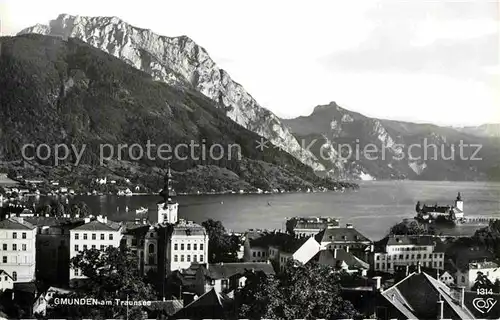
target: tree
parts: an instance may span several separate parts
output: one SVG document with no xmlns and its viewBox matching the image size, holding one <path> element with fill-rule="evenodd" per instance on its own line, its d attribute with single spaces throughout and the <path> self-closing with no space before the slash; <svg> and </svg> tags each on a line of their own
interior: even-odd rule
<svg viewBox="0 0 500 320">
<path fill-rule="evenodd" d="M 115 301 L 152 301 L 155 297 L 152 287 L 145 283 L 144 279 L 139 275 L 137 263 L 137 256 L 124 247 L 118 248 L 108 246 L 104 252 L 96 249 L 86 250 L 75 257 L 71 259 L 71 267 L 79 270 L 83 275 L 87 277 L 78 291 L 72 294 L 72 297 L 81 298 L 91 298 L 100 301 L 113 301 L 112 305 L 100 306 L 92 306 L 92 308 L 74 308 L 70 306 L 56 308 L 51 316 L 84 317 L 97 318 L 95 317 L 112 318 L 123 317 L 128 316 L 133 319 L 138 319 L 142 318 L 142 311 L 140 306 L 129 306 L 128 311 L 126 306 Z"/>
<path fill-rule="evenodd" d="M 478 289 L 494 289 L 494 285 L 488 278 L 488 277 L 481 272 L 477 272 L 477 276 L 474 284 L 471 289 L 471 290 L 475 292 Z"/>
<path fill-rule="evenodd" d="M 202 225 L 206 230 L 208 234 L 209 238 L 208 254 L 210 263 L 229 262 L 237 262 L 238 260 L 237 253 L 239 249 L 240 243 L 239 237 L 233 235 L 227 234 L 226 230 L 221 222 L 214 220 L 210 219 L 203 222 Z"/>
<path fill-rule="evenodd" d="M 248 272 L 246 275 L 247 279 L 245 287 L 240 292 L 238 296 L 239 304 L 239 318 L 255 318 L 257 319 L 264 318 L 279 319 L 318 318 L 331 319 L 352 318 L 360 316 L 350 302 L 342 299 L 340 289 L 340 277 L 331 267 L 312 263 L 303 265 L 295 261 L 289 260 L 282 273 L 275 277 L 268 277 L 261 273 L 254 273 Z"/>
<path fill-rule="evenodd" d="M 389 235 L 432 235 L 436 233 L 433 227 L 417 222 L 419 221 L 405 219 L 401 222 L 396 224 L 390 228 Z"/>
</svg>

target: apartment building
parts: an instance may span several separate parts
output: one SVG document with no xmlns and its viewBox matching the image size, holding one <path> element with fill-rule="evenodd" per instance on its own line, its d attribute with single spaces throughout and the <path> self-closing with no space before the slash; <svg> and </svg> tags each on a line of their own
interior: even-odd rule
<svg viewBox="0 0 500 320">
<path fill-rule="evenodd" d="M 191 221 L 181 219 L 173 226 L 168 247 L 168 255 L 167 259 L 170 263 L 168 269 L 171 271 L 186 269 L 190 267 L 192 263 L 198 263 L 203 264 L 208 262 L 208 253 L 209 237 L 204 227 Z"/>
<path fill-rule="evenodd" d="M 444 249 L 441 242 L 438 238 L 431 236 L 421 236 L 393 235 L 385 238 L 375 245 L 375 251 L 371 262 L 373 270 L 382 272 L 393 273 L 399 268 L 420 264 L 424 268 L 431 268 L 439 270 L 444 270 Z"/>
<path fill-rule="evenodd" d="M 84 224 L 70 230 L 70 260 L 84 250 L 92 249 L 105 250 L 108 246 L 119 247 L 121 241 L 123 228 L 121 224 L 113 221 L 108 221 L 106 217 L 99 216 L 95 218 L 93 217 L 85 218 Z M 82 275 L 80 270 L 71 268 L 70 271 L 70 286 L 78 285 L 79 281 L 86 277 Z"/>
<path fill-rule="evenodd" d="M 36 264 L 36 238 L 37 228 L 25 220 L 21 217 L 11 217 L 0 222 L 0 247 L 1 253 L 0 264 L 0 268 L 5 272 L 12 277 L 14 283 L 19 282 L 29 282 L 35 280 Z"/>
</svg>

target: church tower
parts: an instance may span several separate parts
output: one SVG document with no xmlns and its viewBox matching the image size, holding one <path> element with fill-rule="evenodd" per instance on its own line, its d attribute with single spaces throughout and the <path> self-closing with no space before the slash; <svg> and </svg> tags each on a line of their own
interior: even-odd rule
<svg viewBox="0 0 500 320">
<path fill-rule="evenodd" d="M 172 198 L 175 196 L 175 192 L 172 186 L 172 176 L 170 168 L 169 168 L 164 180 L 164 186 L 162 190 L 159 195 L 164 198 L 157 204 L 158 212 L 158 224 L 167 223 L 175 224 L 178 219 L 178 203 Z"/>
</svg>

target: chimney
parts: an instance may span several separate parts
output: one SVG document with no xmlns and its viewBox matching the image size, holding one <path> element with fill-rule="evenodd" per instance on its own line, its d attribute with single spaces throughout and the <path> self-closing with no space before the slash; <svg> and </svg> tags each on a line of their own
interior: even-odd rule
<svg viewBox="0 0 500 320">
<path fill-rule="evenodd" d="M 373 286 L 376 291 L 377 289 L 377 291 L 381 289 L 381 278 L 380 276 L 376 276 L 372 278 L 373 282 Z"/>
<path fill-rule="evenodd" d="M 437 276 L 436 278 L 439 282 L 440 280 L 440 278 L 439 269 L 437 269 Z"/>
<path fill-rule="evenodd" d="M 464 305 L 464 301 L 465 291 L 465 287 L 461 286 L 463 287 L 460 287 L 461 292 L 460 295 L 460 304 L 463 309 Z"/>
<path fill-rule="evenodd" d="M 346 246 L 345 250 L 348 254 L 349 250 L 349 246 Z"/>
<path fill-rule="evenodd" d="M 420 261 L 418 261 L 417 264 L 417 273 L 420 274 L 421 272 L 421 268 Z"/>
<path fill-rule="evenodd" d="M 337 256 L 337 250 L 339 249 L 335 248 L 333 251 L 333 256 L 336 260 Z"/>
<path fill-rule="evenodd" d="M 441 294 L 439 297 L 438 306 L 439 304 L 438 309 L 438 319 L 444 319 L 444 302 L 441 297 Z"/>
<path fill-rule="evenodd" d="M 405 276 L 408 276 L 409 274 L 409 265 L 406 265 L 405 268 Z"/>
</svg>

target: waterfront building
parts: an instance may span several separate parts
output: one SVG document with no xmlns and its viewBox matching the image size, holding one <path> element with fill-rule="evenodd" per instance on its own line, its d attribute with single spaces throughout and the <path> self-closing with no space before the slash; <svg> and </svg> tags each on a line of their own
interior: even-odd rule
<svg viewBox="0 0 500 320">
<path fill-rule="evenodd" d="M 456 273 L 457 283 L 458 286 L 464 286 L 469 290 L 473 287 L 477 280 L 481 281 L 480 277 L 485 277 L 493 284 L 498 280 L 500 280 L 500 267 L 497 263 L 492 261 L 484 260 L 485 261 L 472 262 L 468 263 L 463 269 L 459 269 Z"/>
<path fill-rule="evenodd" d="M 317 261 L 318 264 L 330 266 L 336 270 L 340 272 L 345 272 L 351 274 L 357 274 L 365 277 L 370 267 L 368 263 L 353 255 L 348 249 L 336 249 L 330 250 L 326 250 L 322 250 L 315 256 L 313 260 Z"/>
<path fill-rule="evenodd" d="M 440 270 L 444 270 L 444 248 L 440 239 L 436 237 L 430 236 L 391 235 L 381 240 L 375 247 L 375 251 L 371 262 L 373 270 L 388 273 L 393 273 L 399 269 L 414 265 L 415 266 L 419 264 L 425 268 L 431 268 Z"/>
<path fill-rule="evenodd" d="M 1 253 L 0 268 L 12 277 L 14 283 L 21 282 L 29 282 L 35 280 L 36 264 L 36 238 L 37 228 L 28 222 L 22 217 L 11 217 L 4 220 L 0 221 L 0 247 Z"/>
<path fill-rule="evenodd" d="M 108 246 L 119 247 L 121 241 L 123 228 L 122 224 L 112 221 L 108 221 L 107 217 L 99 216 L 95 218 L 91 217 L 85 218 L 84 223 L 81 225 L 70 230 L 70 259 L 76 256 L 82 251 L 90 249 L 105 250 Z M 85 279 L 80 270 L 71 268 L 70 271 L 70 286 L 78 285 L 80 281 Z"/>
<path fill-rule="evenodd" d="M 286 224 L 286 231 L 291 234 L 306 236 L 316 235 L 323 230 L 329 227 L 339 227 L 339 220 L 331 217 L 294 217 L 287 219 Z"/>
</svg>

